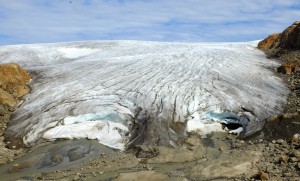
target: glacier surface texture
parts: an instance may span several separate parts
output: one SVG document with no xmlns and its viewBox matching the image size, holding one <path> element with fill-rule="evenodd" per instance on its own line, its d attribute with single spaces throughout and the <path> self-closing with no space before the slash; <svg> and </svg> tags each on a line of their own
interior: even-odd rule
<svg viewBox="0 0 300 181">
<path fill-rule="evenodd" d="M 180 145 L 188 132 L 196 132 L 203 135 L 215 130 L 222 130 L 220 123 L 237 123 L 242 127 L 238 130 L 242 136 L 248 136 L 260 130 L 264 124 L 263 120 L 274 114 L 282 113 L 289 90 L 278 77 L 273 74 L 273 68 L 279 66 L 275 61 L 266 59 L 264 54 L 255 48 L 258 42 L 232 43 L 173 43 L 129 41 L 87 41 L 81 42 L 4 46 L 0 47 L 0 63 L 16 62 L 24 67 L 32 76 L 31 86 L 32 90 L 30 94 L 25 96 L 25 101 L 14 114 L 5 135 L 7 141 L 16 146 L 31 146 L 46 140 L 53 140 L 61 138 L 81 138 L 98 139 L 100 143 L 118 149 L 124 149 L 127 145 L 138 144 L 174 146 Z"/>
</svg>

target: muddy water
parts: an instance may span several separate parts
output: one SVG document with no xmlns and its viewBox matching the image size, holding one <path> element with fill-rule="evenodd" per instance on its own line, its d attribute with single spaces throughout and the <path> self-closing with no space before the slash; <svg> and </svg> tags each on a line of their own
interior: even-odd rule
<svg viewBox="0 0 300 181">
<path fill-rule="evenodd" d="M 68 140 L 58 141 L 50 143 L 45 143 L 35 147 L 25 156 L 18 159 L 12 163 L 8 164 L 4 166 L 0 167 L 1 180 L 13 180 L 20 179 L 31 180 L 32 175 L 39 173 L 43 173 L 52 172 L 58 170 L 67 169 L 75 165 L 85 162 L 89 161 L 91 159 L 97 158 L 101 155 L 113 155 L 117 153 L 117 152 L 109 148 L 98 143 L 98 141 L 81 139 L 79 140 Z"/>
<path fill-rule="evenodd" d="M 100 170 L 105 171 L 105 174 L 90 178 L 87 180 L 94 180 L 114 178 L 118 176 L 119 173 L 126 172 L 131 172 L 146 169 L 154 169 L 159 171 L 164 174 L 173 173 L 172 175 L 189 171 L 195 164 L 209 160 L 216 159 L 222 155 L 222 157 L 226 157 L 226 155 L 222 153 L 222 150 L 229 150 L 231 146 L 231 141 L 225 137 L 229 136 L 225 133 L 214 133 L 201 140 L 199 137 L 194 135 L 189 143 L 185 143 L 182 147 L 174 149 L 172 148 L 159 148 L 160 154 L 154 158 L 137 158 L 136 150 L 132 150 L 127 153 L 121 153 L 100 144 L 94 140 L 87 140 L 83 139 L 79 140 L 68 140 L 58 141 L 51 143 L 47 143 L 37 146 L 29 153 L 25 156 L 16 160 L 12 163 L 0 167 L 1 180 L 14 180 L 19 179 L 32 180 L 36 180 L 38 174 L 40 179 L 47 175 L 55 175 L 46 177 L 61 179 L 66 177 L 59 174 L 54 174 L 58 171 L 64 170 L 67 179 L 71 179 L 78 171 L 87 173 L 85 174 L 90 176 L 92 172 L 95 173 Z M 96 164 L 91 167 L 91 160 L 96 161 Z M 78 165 L 87 165 L 79 168 Z M 103 161 L 108 164 L 101 165 Z M 104 154 L 106 158 L 100 157 Z M 124 157 L 125 162 L 121 162 Z"/>
</svg>

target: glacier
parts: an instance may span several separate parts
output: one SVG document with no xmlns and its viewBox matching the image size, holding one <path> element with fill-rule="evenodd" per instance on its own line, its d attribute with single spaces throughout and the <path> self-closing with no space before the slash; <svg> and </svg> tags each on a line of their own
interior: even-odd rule
<svg viewBox="0 0 300 181">
<path fill-rule="evenodd" d="M 258 42 L 224 43 L 182 43 L 131 41 L 85 41 L 75 42 L 44 44 L 12 45 L 0 47 L 0 63 L 6 63 L 15 62 L 24 67 L 32 77 L 30 84 L 31 92 L 24 97 L 24 103 L 14 112 L 5 134 L 5 139 L 13 146 L 19 147 L 35 145 L 46 140 L 82 138 L 97 139 L 103 144 L 113 148 L 123 150 L 129 145 L 145 144 L 150 145 L 162 145 L 175 147 L 181 144 L 188 132 L 195 132 L 201 135 L 209 134 L 213 131 L 223 131 L 222 124 L 232 123 L 239 124 L 240 128 L 236 131 L 243 137 L 251 135 L 262 129 L 265 119 L 284 110 L 289 90 L 279 77 L 274 76 L 273 69 L 279 65 L 276 61 L 267 59 L 263 53 L 255 48 Z M 232 117 L 216 116 L 227 112 L 232 113 Z"/>
</svg>

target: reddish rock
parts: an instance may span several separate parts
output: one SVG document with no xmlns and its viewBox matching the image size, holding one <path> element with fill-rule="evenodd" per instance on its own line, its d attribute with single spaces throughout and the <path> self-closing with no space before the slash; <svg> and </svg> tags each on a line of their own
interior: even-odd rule
<svg viewBox="0 0 300 181">
<path fill-rule="evenodd" d="M 265 39 L 260 42 L 259 42 L 257 47 L 262 50 L 279 49 L 288 49 L 288 50 L 292 49 L 292 50 L 296 49 L 300 49 L 300 21 L 297 21 L 283 31 L 282 33 L 273 34 L 269 36 Z"/>
<path fill-rule="evenodd" d="M 31 80 L 30 76 L 26 73 L 26 71 L 17 64 L 11 63 L 13 64 L 1 64 L 0 67 L 0 88 L 9 93 L 14 97 L 17 98 L 21 97 L 28 93 L 30 90 L 28 86 L 26 84 Z"/>
<path fill-rule="evenodd" d="M 260 177 L 261 180 L 268 180 L 269 178 L 268 174 L 264 172 L 261 172 Z"/>
<path fill-rule="evenodd" d="M 7 106 L 8 106 L 14 109 L 19 106 L 19 98 L 23 96 L 29 92 L 30 90 L 27 84 L 31 79 L 30 77 L 23 68 L 22 68 L 17 64 L 11 63 L 13 64 L 0 64 L 0 105 Z"/>
<path fill-rule="evenodd" d="M 281 34 L 280 33 L 276 33 L 276 34 L 269 35 L 268 37 L 263 40 L 259 42 L 257 47 L 262 50 L 265 50 L 270 49 L 277 45 L 278 45 L 278 41 L 280 37 Z"/>
<path fill-rule="evenodd" d="M 279 43 L 278 48 L 291 49 L 300 49 L 300 21 L 296 21 L 293 25 L 290 26 L 282 32 L 279 39 Z"/>
<path fill-rule="evenodd" d="M 17 106 L 17 102 L 16 101 L 12 95 L 5 91 L 0 88 L 0 104 L 7 105 L 11 107 L 15 107 Z"/>
<path fill-rule="evenodd" d="M 299 69 L 299 64 L 295 62 L 289 62 L 291 63 L 284 64 L 281 66 L 277 68 L 277 72 L 289 75 L 293 73 L 294 72 L 299 71 L 300 67 Z"/>
<path fill-rule="evenodd" d="M 285 62 L 289 62 L 284 64 L 277 69 L 277 72 L 289 75 L 293 73 L 294 72 L 300 71 L 300 68 L 299 57 L 297 56 L 300 49 L 300 21 L 297 21 L 287 28 L 281 33 L 273 34 L 269 36 L 263 40 L 259 42 L 257 47 L 265 52 L 269 58 L 278 58 L 285 61 Z"/>
</svg>

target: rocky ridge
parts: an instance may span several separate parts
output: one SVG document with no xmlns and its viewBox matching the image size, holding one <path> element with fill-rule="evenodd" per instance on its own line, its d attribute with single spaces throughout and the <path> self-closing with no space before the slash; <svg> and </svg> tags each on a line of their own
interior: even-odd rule
<svg viewBox="0 0 300 181">
<path fill-rule="evenodd" d="M 281 33 L 272 34 L 265 39 L 260 42 L 259 42 L 257 47 L 265 52 L 268 58 L 274 58 L 278 59 L 282 61 L 282 66 L 277 69 L 277 72 L 285 74 L 290 75 L 294 73 L 300 72 L 300 61 L 299 63 L 300 55 L 299 51 L 300 49 L 300 21 L 297 21 L 287 28 Z M 293 79 L 295 79 L 295 76 L 292 76 L 290 81 L 293 85 Z"/>
<path fill-rule="evenodd" d="M 300 107 L 300 21 L 297 21 L 287 28 L 281 33 L 274 34 L 269 36 L 265 39 L 258 43 L 257 47 L 265 52 L 268 58 L 274 58 L 279 60 L 283 65 L 276 69 L 279 75 L 288 82 L 291 92 L 288 102 L 288 105 L 285 112 L 293 112 L 297 111 Z"/>
</svg>

